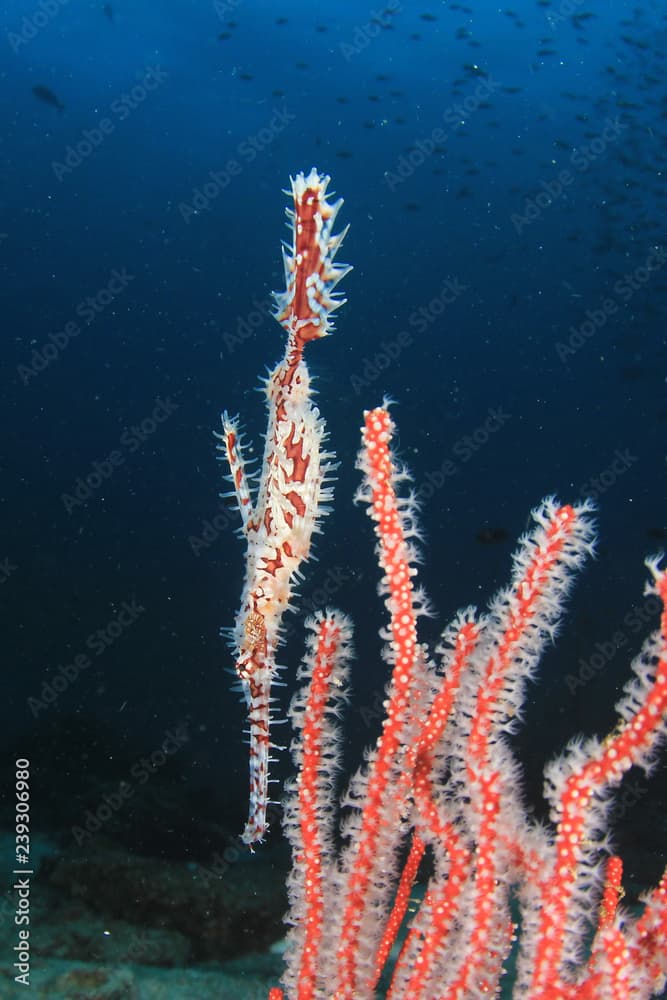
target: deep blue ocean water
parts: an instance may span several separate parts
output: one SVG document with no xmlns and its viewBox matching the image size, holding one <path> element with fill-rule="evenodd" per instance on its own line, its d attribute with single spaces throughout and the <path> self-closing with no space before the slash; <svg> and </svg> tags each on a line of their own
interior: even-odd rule
<svg viewBox="0 0 667 1000">
<path fill-rule="evenodd" d="M 172 836 L 167 812 L 152 853 L 197 860 L 203 817 L 235 838 L 245 821 L 247 765 L 242 707 L 232 690 L 231 653 L 217 632 L 233 621 L 242 588 L 244 547 L 214 447 L 221 409 L 238 414 L 258 453 L 265 424 L 260 378 L 282 355 L 282 331 L 270 315 L 270 292 L 284 287 L 280 249 L 290 176 L 316 165 L 344 201 L 338 224 L 351 226 L 339 258 L 352 266 L 333 336 L 307 349 L 339 467 L 335 501 L 301 588 L 302 608 L 289 622 L 282 701 L 288 703 L 302 646 L 302 615 L 325 596 L 358 621 L 347 754 L 352 764 L 375 733 L 364 722 L 386 679 L 377 630 L 383 622 L 370 522 L 352 500 L 360 478 L 355 466 L 362 412 L 390 396 L 399 430 L 397 445 L 422 499 L 422 581 L 438 614 L 423 633 L 431 643 L 459 606 L 485 603 L 508 578 L 513 545 L 541 497 L 593 498 L 598 505 L 599 549 L 574 590 L 564 628 L 532 689 L 518 745 L 536 804 L 543 762 L 577 732 L 607 732 L 632 657 L 657 621 L 655 604 L 644 598 L 644 557 L 665 547 L 667 243 L 664 226 L 667 159 L 667 17 L 660 3 L 517 2 L 511 9 L 483 3 L 396 2 L 387 7 L 219 0 L 154 4 L 8 0 L 2 10 L 0 254 L 3 330 L 0 588 L 4 634 L 3 736 L 7 789 L 16 756 L 32 759 L 34 824 L 65 837 L 78 823 L 79 793 L 96 774 L 114 782 L 177 730 L 189 733 L 170 763 L 175 788 L 197 794 L 201 811 L 185 809 Z M 635 848 L 653 860 L 653 876 L 664 864 L 664 833 L 653 832 L 667 790 L 664 762 L 649 783 L 636 775 Z M 125 835 L 147 853 L 145 830 Z M 275 775 L 291 771 L 286 753 Z"/>
</svg>

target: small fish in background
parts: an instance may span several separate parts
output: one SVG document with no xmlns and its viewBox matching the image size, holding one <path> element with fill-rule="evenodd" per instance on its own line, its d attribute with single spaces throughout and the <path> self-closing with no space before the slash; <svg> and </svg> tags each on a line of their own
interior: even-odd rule
<svg viewBox="0 0 667 1000">
<path fill-rule="evenodd" d="M 109 4 L 105 4 L 103 7 L 103 12 L 109 21 L 113 23 L 114 19 L 113 7 Z"/>
<path fill-rule="evenodd" d="M 501 527 L 493 527 L 485 526 L 478 531 L 475 536 L 477 542 L 481 544 L 490 545 L 502 543 L 509 537 L 509 532 L 505 529 Z"/>
<path fill-rule="evenodd" d="M 44 85 L 38 84 L 32 87 L 32 93 L 36 98 L 45 103 L 57 108 L 61 112 L 65 110 L 65 107 L 58 97 L 51 89 Z"/>
</svg>

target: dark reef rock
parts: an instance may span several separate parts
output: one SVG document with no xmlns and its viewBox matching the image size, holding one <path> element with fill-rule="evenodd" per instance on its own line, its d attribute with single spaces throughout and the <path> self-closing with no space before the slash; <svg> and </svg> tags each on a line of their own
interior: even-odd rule
<svg viewBox="0 0 667 1000">
<path fill-rule="evenodd" d="M 286 906 L 284 870 L 256 857 L 229 863 L 219 875 L 195 865 L 130 855 L 102 845 L 91 845 L 92 850 L 51 859 L 43 868 L 42 877 L 50 888 L 69 898 L 83 902 L 95 912 L 141 929 L 142 934 L 151 929 L 175 933 L 174 952 L 179 962 L 217 961 L 251 951 L 262 951 L 284 934 L 282 919 Z M 186 940 L 190 948 L 186 959 L 176 942 Z M 147 953 L 138 959 L 150 965 L 152 948 L 147 947 Z"/>
</svg>

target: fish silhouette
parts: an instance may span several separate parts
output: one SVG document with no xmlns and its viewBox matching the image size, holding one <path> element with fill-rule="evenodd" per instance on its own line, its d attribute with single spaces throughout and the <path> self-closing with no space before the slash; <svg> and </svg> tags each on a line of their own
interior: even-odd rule
<svg viewBox="0 0 667 1000">
<path fill-rule="evenodd" d="M 32 91 L 35 97 L 47 104 L 57 108 L 61 112 L 65 110 L 65 107 L 56 94 L 49 88 L 44 85 L 39 84 L 32 87 Z"/>
</svg>

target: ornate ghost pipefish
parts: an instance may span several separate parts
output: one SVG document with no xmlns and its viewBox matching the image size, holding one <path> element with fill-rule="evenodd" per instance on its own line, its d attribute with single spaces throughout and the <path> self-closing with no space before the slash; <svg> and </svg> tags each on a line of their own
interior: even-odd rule
<svg viewBox="0 0 667 1000">
<path fill-rule="evenodd" d="M 332 229 L 343 199 L 330 203 L 325 196 L 330 179 L 313 169 L 307 177 L 300 173 L 290 181 L 295 210 L 286 209 L 293 238 L 289 247 L 283 244 L 286 291 L 274 294 L 276 307 L 274 315 L 287 332 L 285 355 L 265 382 L 268 410 L 268 420 L 263 460 L 255 490 L 250 486 L 241 447 L 238 423 L 223 412 L 220 450 L 226 455 L 242 520 L 242 531 L 247 543 L 245 582 L 240 607 L 231 635 L 236 667 L 248 709 L 250 740 L 250 789 L 249 816 L 241 839 L 249 846 L 263 839 L 267 827 L 268 773 L 270 756 L 271 686 L 277 671 L 275 656 L 281 640 L 281 621 L 290 603 L 300 565 L 309 556 L 312 536 L 332 499 L 333 452 L 323 451 L 326 434 L 325 423 L 313 401 L 313 394 L 303 351 L 307 342 L 326 336 L 333 328 L 331 313 L 346 301 L 333 289 L 351 268 L 332 262 L 348 230 L 333 236 Z"/>
</svg>

